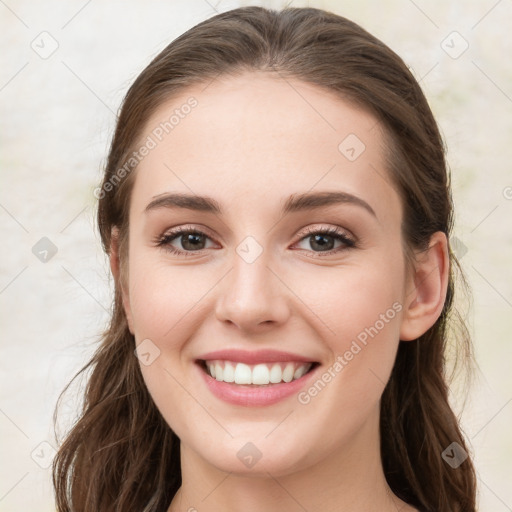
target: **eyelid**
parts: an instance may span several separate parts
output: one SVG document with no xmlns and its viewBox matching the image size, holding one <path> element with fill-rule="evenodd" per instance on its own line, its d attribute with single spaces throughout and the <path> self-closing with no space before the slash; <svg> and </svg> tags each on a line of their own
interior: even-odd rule
<svg viewBox="0 0 512 512">
<path fill-rule="evenodd" d="M 173 236 L 177 236 L 186 233 L 193 232 L 202 234 L 213 240 L 218 238 L 210 229 L 200 224 L 182 224 L 184 225 L 179 225 L 168 228 L 164 231 L 162 235 L 157 236 L 157 240 L 166 237 Z"/>
<path fill-rule="evenodd" d="M 299 233 L 298 242 L 306 236 L 310 234 L 315 234 L 319 232 L 328 232 L 334 234 L 342 234 L 354 241 L 357 242 L 357 238 L 348 230 L 339 226 L 328 226 L 315 224 L 308 226 L 304 230 Z M 202 225 L 192 224 L 184 224 L 169 228 L 157 239 L 160 239 L 169 235 L 177 235 L 186 232 L 198 232 L 207 235 L 210 239 L 215 239 L 210 230 L 206 227 Z"/>
<path fill-rule="evenodd" d="M 174 253 L 188 255 L 200 254 L 207 249 L 201 249 L 197 251 L 187 251 L 170 246 L 170 241 L 177 239 L 182 235 L 189 233 L 196 233 L 202 235 L 216 243 L 215 237 L 211 236 L 209 229 L 201 225 L 197 225 L 185 224 L 166 229 L 162 235 L 157 236 L 154 240 L 155 245 Z"/>
<path fill-rule="evenodd" d="M 309 258 L 318 259 L 327 258 L 330 256 L 340 256 L 346 252 L 347 250 L 359 248 L 359 240 L 347 230 L 338 226 L 331 226 L 327 227 L 323 226 L 314 225 L 306 227 L 306 231 L 301 233 L 299 239 L 293 244 L 292 248 L 315 234 L 331 237 L 341 243 L 341 246 L 324 251 L 316 251 L 308 249 L 298 249 L 296 250 L 306 251 Z"/>
<path fill-rule="evenodd" d="M 300 236 L 299 241 L 311 234 L 315 234 L 321 232 L 336 235 L 341 235 L 349 239 L 355 243 L 357 242 L 357 238 L 348 230 L 339 226 L 329 226 L 315 225 L 311 225 L 305 228 L 305 232 L 301 232 Z"/>
<path fill-rule="evenodd" d="M 306 239 L 311 235 L 316 234 L 320 234 L 337 238 L 344 246 L 326 251 L 314 251 L 305 249 L 301 249 L 314 254 L 318 257 L 326 256 L 339 253 L 345 250 L 358 247 L 358 240 L 351 232 L 339 226 L 331 226 L 311 225 L 301 232 L 297 240 L 292 247 Z M 211 236 L 209 229 L 203 226 L 190 225 L 181 225 L 168 229 L 160 236 L 155 239 L 156 245 L 172 253 L 186 256 L 201 255 L 207 250 L 206 248 L 195 251 L 189 251 L 176 248 L 170 245 L 170 241 L 173 241 L 184 234 L 191 233 L 196 233 L 202 235 L 216 243 L 215 237 Z"/>
</svg>

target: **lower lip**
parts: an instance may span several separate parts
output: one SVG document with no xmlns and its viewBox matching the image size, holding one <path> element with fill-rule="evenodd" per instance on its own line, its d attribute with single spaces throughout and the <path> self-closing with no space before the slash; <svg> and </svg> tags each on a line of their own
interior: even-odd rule
<svg viewBox="0 0 512 512">
<path fill-rule="evenodd" d="M 218 381 L 205 372 L 199 364 L 196 364 L 201 375 L 209 389 L 215 396 L 224 401 L 235 405 L 248 406 L 246 407 L 272 405 L 290 396 L 298 393 L 304 386 L 305 382 L 311 378 L 316 372 L 318 367 L 315 368 L 296 380 L 286 383 L 274 384 L 266 386 L 244 385 L 240 385 Z"/>
</svg>

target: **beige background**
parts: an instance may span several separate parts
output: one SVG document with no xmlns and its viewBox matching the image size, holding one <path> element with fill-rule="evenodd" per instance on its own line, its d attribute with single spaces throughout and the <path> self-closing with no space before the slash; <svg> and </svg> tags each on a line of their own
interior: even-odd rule
<svg viewBox="0 0 512 512">
<path fill-rule="evenodd" d="M 210 1 L 54 1 L 39 2 L 0 0 L 0 142 L 1 146 L 0 229 L 4 245 L 0 274 L 0 303 L 2 319 L 0 411 L 0 508 L 1 512 L 54 511 L 49 466 L 54 442 L 51 414 L 59 392 L 87 359 L 107 319 L 111 291 L 106 262 L 102 254 L 93 219 L 95 202 L 92 192 L 98 182 L 113 129 L 114 115 L 128 86 L 153 56 L 179 34 L 210 15 L 247 3 Z M 511 349 L 512 283 L 510 268 L 512 252 L 512 66 L 512 3 L 508 0 L 455 1 L 389 0 L 384 2 L 366 1 L 310 2 L 311 6 L 328 8 L 361 24 L 401 55 L 421 82 L 448 144 L 457 216 L 455 235 L 460 242 L 462 262 L 473 290 L 473 303 L 467 314 L 480 370 L 462 416 L 463 425 L 475 453 L 481 491 L 481 511 L 512 511 L 512 392 Z M 58 252 L 44 264 L 31 251 L 43 236 L 51 240 Z M 72 416 L 78 402 L 70 400 L 64 409 Z M 266 6 L 280 8 L 285 2 L 264 2 Z M 455 395 L 454 405 L 461 403 L 460 395 Z"/>
</svg>

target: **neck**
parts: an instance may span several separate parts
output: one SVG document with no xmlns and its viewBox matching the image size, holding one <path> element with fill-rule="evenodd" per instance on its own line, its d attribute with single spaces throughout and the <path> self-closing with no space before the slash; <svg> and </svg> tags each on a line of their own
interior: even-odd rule
<svg viewBox="0 0 512 512">
<path fill-rule="evenodd" d="M 384 512 L 410 511 L 414 510 L 393 494 L 386 481 L 381 462 L 379 435 L 378 413 L 341 446 L 333 446 L 327 456 L 312 464 L 302 463 L 301 468 L 294 471 L 286 470 L 279 474 L 265 471 L 262 457 L 258 473 L 242 474 L 224 472 L 211 465 L 190 448 L 182 443 L 181 450 L 182 483 L 167 512 L 216 512 L 220 511 L 227 512 L 242 510 L 246 512 L 278 512 L 290 510 L 359 512 L 373 510 Z"/>
</svg>

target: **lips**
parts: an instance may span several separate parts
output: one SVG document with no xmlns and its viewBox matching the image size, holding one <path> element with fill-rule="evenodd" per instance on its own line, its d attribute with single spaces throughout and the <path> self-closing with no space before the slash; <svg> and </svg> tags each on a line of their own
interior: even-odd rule
<svg viewBox="0 0 512 512">
<path fill-rule="evenodd" d="M 313 359 L 301 355 L 288 352 L 269 350 L 250 351 L 233 349 L 226 349 L 203 354 L 195 361 L 200 371 L 203 380 L 212 393 L 221 399 L 235 405 L 252 406 L 261 406 L 270 405 L 286 398 L 300 391 L 305 381 L 313 377 L 317 372 L 317 367 L 321 365 Z"/>
<path fill-rule="evenodd" d="M 279 362 L 285 363 L 289 362 L 304 363 L 315 363 L 316 361 L 312 358 L 308 358 L 301 355 L 288 352 L 272 350 L 269 349 L 265 350 L 251 351 L 235 349 L 226 349 L 211 352 L 201 355 L 196 359 L 199 361 L 211 361 L 216 360 L 231 361 L 235 363 L 243 363 L 251 365 Z"/>
</svg>

